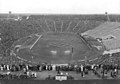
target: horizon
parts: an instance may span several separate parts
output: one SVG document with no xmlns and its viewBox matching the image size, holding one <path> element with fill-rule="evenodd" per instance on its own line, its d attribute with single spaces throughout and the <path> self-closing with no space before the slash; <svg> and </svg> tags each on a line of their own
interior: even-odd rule
<svg viewBox="0 0 120 84">
<path fill-rule="evenodd" d="M 98 14 L 100 13 L 96 13 L 90 14 L 92 13 L 88 14 L 90 13 L 86 14 L 71 14 L 73 13 L 69 14 L 71 13 L 65 14 L 67 13 L 63 14 L 65 13 L 61 14 L 63 13 L 59 14 L 61 13 L 11 13 L 11 15 L 105 15 L 107 14 L 103 13 Z M 120 15 L 120 13 L 109 13 L 106 15 Z M 4 14 L 7 15 L 9 14 L 9 12 L 7 13 L 0 13 L 0 15 Z"/>
</svg>

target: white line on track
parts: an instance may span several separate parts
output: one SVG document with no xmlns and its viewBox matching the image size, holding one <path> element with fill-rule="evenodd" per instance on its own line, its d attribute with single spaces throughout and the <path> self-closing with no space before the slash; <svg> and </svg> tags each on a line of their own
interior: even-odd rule
<svg viewBox="0 0 120 84">
<path fill-rule="evenodd" d="M 66 29 L 66 33 L 67 31 L 68 29 L 69 31 L 70 26 L 72 22 L 73 21 L 70 21 L 68 27 Z"/>
<path fill-rule="evenodd" d="M 30 48 L 30 50 L 33 48 L 38 41 L 42 36 L 43 35 L 39 35 L 38 39 L 36 40 Z"/>
<path fill-rule="evenodd" d="M 74 29 L 73 27 L 73 32 L 75 28 L 79 25 L 80 21 L 75 25 Z"/>
<path fill-rule="evenodd" d="M 88 61 L 94 61 L 98 59 L 99 58 L 96 58 L 94 59 Z"/>
<path fill-rule="evenodd" d="M 78 28 L 80 29 L 74 34 L 77 34 L 80 30 L 82 28 Z M 84 21 L 84 25 L 88 24 L 86 23 L 88 22 Z"/>
<path fill-rule="evenodd" d="M 79 27 L 78 31 L 76 31 L 74 35 L 75 35 L 82 29 L 80 28 Z"/>
</svg>

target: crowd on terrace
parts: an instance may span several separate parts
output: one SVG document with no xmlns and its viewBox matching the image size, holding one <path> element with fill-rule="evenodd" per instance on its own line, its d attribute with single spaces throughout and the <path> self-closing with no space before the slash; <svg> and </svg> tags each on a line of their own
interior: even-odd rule
<svg viewBox="0 0 120 84">
<path fill-rule="evenodd" d="M 0 67 L 0 78 L 3 79 L 14 79 L 18 78 L 16 79 L 27 78 L 25 79 L 30 78 L 37 78 L 37 73 L 45 71 L 47 72 L 52 71 L 54 71 L 58 73 L 55 75 L 59 75 L 62 74 L 63 71 L 67 73 L 64 75 L 68 75 L 72 77 L 73 76 L 68 73 L 71 72 L 75 72 L 75 74 L 80 74 L 83 78 L 87 76 L 85 75 L 90 75 L 90 73 L 95 73 L 93 74 L 97 76 L 95 77 L 102 78 L 106 78 L 108 77 L 107 74 L 110 73 L 110 76 L 113 78 L 119 78 L 119 75 L 120 65 L 117 64 L 113 65 L 112 64 L 108 65 L 107 63 L 107 65 L 103 64 L 105 65 L 101 64 L 90 64 L 92 65 L 88 64 L 87 65 L 77 64 L 73 64 L 59 65 L 43 63 L 43 64 L 34 65 L 26 64 L 13 65 L 9 65 L 1 64 Z M 20 75 L 15 74 L 11 74 L 15 72 L 19 72 L 21 71 L 24 73 Z M 32 74 L 29 73 L 32 72 Z M 6 75 L 5 73 L 6 71 Z M 49 77 L 51 77 L 50 75 Z"/>
</svg>

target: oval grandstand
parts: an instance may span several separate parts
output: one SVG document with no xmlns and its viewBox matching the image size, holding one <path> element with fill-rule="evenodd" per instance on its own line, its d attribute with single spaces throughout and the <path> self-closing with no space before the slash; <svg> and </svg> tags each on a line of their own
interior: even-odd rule
<svg viewBox="0 0 120 84">
<path fill-rule="evenodd" d="M 13 51 L 15 53 L 14 55 L 22 59 L 24 59 L 31 62 L 35 62 L 37 63 L 42 62 L 46 62 L 56 64 L 63 64 L 76 62 L 81 60 L 85 60 L 85 55 L 89 61 L 96 58 L 101 55 L 104 50 L 104 46 L 95 39 L 91 37 L 83 37 L 80 35 L 79 34 L 77 35 L 73 33 L 65 33 L 67 32 L 59 33 L 54 32 L 56 33 L 51 32 L 51 33 L 36 34 L 28 36 L 19 40 L 15 42 L 13 48 L 14 48 Z M 101 48 L 99 49 L 96 47 L 94 46 L 98 46 Z"/>
<path fill-rule="evenodd" d="M 10 54 L 4 56 L 4 58 L 5 59 L 1 58 L 0 63 L 6 65 L 16 66 L 16 67 L 22 64 L 26 66 L 26 68 L 28 68 L 28 66 L 36 68 L 35 66 L 37 66 L 37 69 L 38 79 L 44 78 L 48 76 L 50 75 L 48 74 L 55 75 L 56 73 L 53 68 L 53 72 L 45 68 L 45 72 L 40 68 L 38 68 L 38 66 L 40 67 L 44 65 L 44 66 L 48 67 L 50 65 L 55 66 L 53 65 L 59 66 L 63 65 L 62 67 L 70 65 L 70 67 L 74 69 L 73 70 L 73 71 L 78 72 L 77 70 L 81 68 L 83 66 L 81 66 L 82 64 L 85 68 L 87 66 L 91 66 L 91 67 L 95 65 L 97 66 L 101 66 L 97 71 L 98 74 L 94 76 L 94 74 L 90 70 L 88 75 L 86 75 L 85 79 L 90 79 L 103 78 L 105 72 L 101 73 L 104 65 L 109 66 L 113 65 L 120 64 L 119 58 L 120 53 L 116 53 L 119 52 L 120 52 L 119 48 L 116 52 L 116 50 L 106 51 L 104 50 L 108 49 L 107 45 L 99 38 L 95 35 L 96 37 L 89 35 L 90 34 L 86 35 L 80 34 L 87 30 L 96 28 L 97 25 L 100 29 L 99 25 L 103 22 L 99 21 L 88 21 L 90 20 L 83 21 L 76 19 L 78 20 L 64 20 L 66 21 L 61 20 L 53 21 L 45 18 L 41 20 L 37 18 L 35 19 L 31 19 L 16 21 L 14 24 L 14 21 L 6 21 L 5 24 L 5 28 L 2 29 L 9 29 L 10 33 L 8 32 L 7 32 L 9 36 L 12 35 L 16 38 L 17 38 L 12 45 Z M 74 76 L 76 80 L 81 79 L 81 78 L 79 73 L 71 73 L 71 70 L 68 69 L 69 74 Z M 118 31 L 116 36 L 114 37 L 113 35 L 109 35 L 103 38 L 104 39 L 108 38 L 112 36 L 115 40 L 116 38 L 118 34 L 119 36 L 119 31 Z M 73 68 L 76 64 L 78 67 Z M 103 24 L 103 28 L 104 27 L 106 23 Z M 99 31 L 96 33 L 98 34 L 101 32 Z M 111 45 L 112 46 L 116 47 L 117 46 Z M 109 31 L 106 28 L 107 32 Z M 110 27 L 112 26 L 108 26 L 106 27 Z M 110 32 L 111 30 L 113 34 L 113 32 L 111 29 Z M 112 43 L 117 42 L 115 41 Z M 108 48 L 111 49 L 111 48 L 112 47 Z M 28 69 L 28 70 L 32 70 L 30 69 Z M 63 71 L 64 72 L 65 68 Z M 106 77 L 106 72 L 105 75 Z"/>
</svg>

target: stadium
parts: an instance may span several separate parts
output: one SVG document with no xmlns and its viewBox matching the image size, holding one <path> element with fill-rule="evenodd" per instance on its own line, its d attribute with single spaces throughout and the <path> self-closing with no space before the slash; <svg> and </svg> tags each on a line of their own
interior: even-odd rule
<svg viewBox="0 0 120 84">
<path fill-rule="evenodd" d="M 120 52 L 119 47 L 119 29 L 120 24 L 119 20 L 120 16 L 118 15 L 109 15 L 109 18 L 111 18 L 111 21 L 107 21 L 106 17 L 105 15 L 16 15 L 12 14 L 7 17 L 8 15 L 2 15 L 1 13 L 0 18 L 0 39 L 1 37 L 0 44 L 1 42 L 0 50 L 1 48 L 0 55 L 0 68 L 1 74 L 0 79 L 20 79 L 49 80 L 53 80 L 58 79 L 59 81 L 66 80 L 66 76 L 70 80 L 93 79 L 119 79 L 120 73 L 119 71 L 120 67 L 120 62 L 119 58 Z M 6 72 L 10 71 L 7 76 L 2 74 L 2 72 L 6 73 Z M 19 73 L 23 73 L 23 75 L 17 74 Z M 20 17 L 16 19 L 17 16 L 19 16 Z M 115 22 L 117 18 L 118 22 Z M 32 73 L 32 77 L 31 79 L 31 75 Z M 15 76 L 12 75 L 14 74 Z M 67 75 L 70 74 L 69 76 Z M 92 81 L 91 84 L 93 83 Z"/>
<path fill-rule="evenodd" d="M 104 50 L 104 46 L 96 40 L 94 38 L 90 38 L 90 37 L 85 38 L 80 35 L 75 35 L 69 32 L 63 33 L 56 33 L 50 32 L 52 33 L 39 34 L 31 35 L 27 37 L 21 39 L 15 42 L 14 46 L 14 50 L 13 50 L 16 55 L 23 59 L 26 59 L 33 62 L 48 62 L 54 64 L 64 64 L 71 63 L 76 61 L 80 61 L 85 59 L 85 55 L 89 60 L 91 60 L 97 57 L 102 54 L 103 50 Z M 93 46 L 98 46 L 101 48 L 99 49 Z"/>
</svg>

